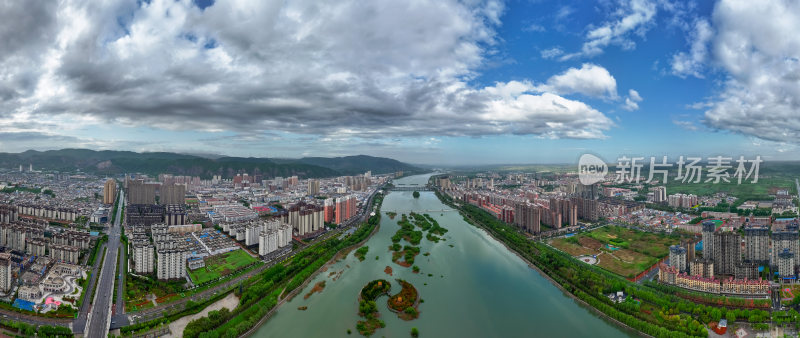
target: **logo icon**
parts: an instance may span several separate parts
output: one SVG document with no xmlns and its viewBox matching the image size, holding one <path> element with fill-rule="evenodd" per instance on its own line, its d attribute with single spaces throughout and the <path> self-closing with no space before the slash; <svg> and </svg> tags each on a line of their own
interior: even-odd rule
<svg viewBox="0 0 800 338">
<path fill-rule="evenodd" d="M 578 169 L 579 182 L 584 185 L 591 185 L 602 181 L 608 172 L 608 168 L 605 162 L 600 158 L 591 154 L 584 154 L 579 158 Z"/>
</svg>

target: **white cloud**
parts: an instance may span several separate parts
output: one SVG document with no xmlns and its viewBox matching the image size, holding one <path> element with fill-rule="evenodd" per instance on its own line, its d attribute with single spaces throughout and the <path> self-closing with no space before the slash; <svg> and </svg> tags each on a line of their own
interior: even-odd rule
<svg viewBox="0 0 800 338">
<path fill-rule="evenodd" d="M 523 31 L 532 32 L 545 32 L 546 28 L 545 30 L 544 26 L 537 24 L 531 24 L 523 28 Z"/>
<path fill-rule="evenodd" d="M 630 98 L 626 98 L 623 107 L 623 109 L 630 111 L 638 110 L 639 108 L 638 103 L 634 101 Z"/>
<path fill-rule="evenodd" d="M 548 91 L 562 95 L 576 93 L 593 97 L 613 99 L 617 98 L 616 80 L 604 67 L 588 63 L 584 63 L 580 69 L 574 68 L 570 68 L 566 71 L 560 74 L 550 77 L 544 85 L 539 86 L 539 90 L 544 92 Z"/>
<path fill-rule="evenodd" d="M 529 86 L 523 90 L 519 83 L 513 84 L 513 90 L 508 90 L 510 83 L 499 83 L 494 87 L 489 87 L 483 90 L 492 95 L 492 100 L 487 111 L 480 116 L 490 127 L 506 133 L 539 135 L 550 138 L 605 138 L 604 131 L 609 130 L 614 124 L 608 117 L 582 102 L 567 99 L 553 93 L 533 94 L 536 90 L 533 86 Z"/>
<path fill-rule="evenodd" d="M 560 60 L 567 60 L 579 57 L 589 57 L 601 54 L 606 47 L 610 45 L 617 45 L 624 49 L 631 49 L 635 48 L 635 42 L 631 39 L 631 35 L 636 35 L 643 37 L 648 30 L 654 25 L 654 21 L 657 10 L 657 2 L 648 0 L 629 0 L 620 2 L 620 7 L 611 14 L 612 19 L 607 21 L 599 26 L 594 27 L 590 26 L 585 38 L 586 40 L 582 46 L 581 51 L 563 55 Z"/>
<path fill-rule="evenodd" d="M 119 1 L 93 2 L 66 0 L 32 13 L 38 16 L 29 22 L 51 23 L 34 34 L 37 48 L 2 49 L 0 60 L 0 127 L 27 122 L 31 131 L 42 131 L 31 122 L 47 120 L 57 124 L 49 130 L 58 130 L 79 119 L 99 125 L 143 126 L 171 130 L 231 131 L 240 134 L 278 132 L 308 135 L 355 135 L 366 138 L 466 135 L 528 134 L 548 137 L 601 138 L 613 125 L 605 115 L 582 102 L 561 97 L 569 92 L 598 97 L 616 96 L 616 83 L 605 68 L 588 64 L 552 78 L 543 89 L 534 88 L 531 80 L 503 82 L 484 88 L 469 85 L 498 41 L 495 30 L 505 6 L 499 1 L 422 0 L 412 4 L 390 0 L 362 1 L 319 1 L 313 0 L 267 1 L 243 0 L 219 1 L 202 10 L 189 1 L 156 0 L 136 3 Z M 26 83 L 28 90 L 4 94 L 3 83 Z M 0 22 L 0 36 L 18 29 L 7 20 Z"/>
<path fill-rule="evenodd" d="M 700 19 L 695 22 L 692 32 L 690 34 L 691 47 L 689 52 L 678 52 L 672 56 L 671 65 L 671 70 L 672 74 L 683 78 L 687 76 L 693 76 L 699 78 L 704 78 L 702 73 L 704 64 L 708 61 L 708 44 L 713 37 L 713 31 L 709 22 L 704 19 Z"/>
<path fill-rule="evenodd" d="M 629 92 L 629 98 L 634 101 L 637 102 L 639 102 L 643 100 L 639 93 L 635 90 L 634 89 L 630 89 Z"/>
<path fill-rule="evenodd" d="M 698 129 L 697 125 L 695 125 L 695 123 L 691 121 L 679 120 L 673 120 L 672 123 L 684 129 L 691 131 L 697 131 Z"/>
<path fill-rule="evenodd" d="M 630 111 L 638 110 L 640 106 L 637 104 L 643 100 L 642 98 L 636 90 L 632 89 L 630 89 L 627 97 L 623 106 L 623 109 Z"/>
<path fill-rule="evenodd" d="M 556 46 L 548 49 L 542 50 L 540 53 L 542 58 L 545 59 L 553 59 L 564 54 L 564 52 L 561 48 Z"/>
<path fill-rule="evenodd" d="M 722 86 L 721 93 L 707 102 L 710 107 L 705 113 L 705 124 L 713 128 L 727 130 L 775 141 L 797 143 L 800 136 L 800 60 L 800 35 L 796 34 L 800 29 L 800 3 L 783 1 L 758 2 L 723 0 L 716 5 L 713 14 L 713 27 L 716 32 L 711 44 L 714 64 L 728 75 Z"/>
</svg>

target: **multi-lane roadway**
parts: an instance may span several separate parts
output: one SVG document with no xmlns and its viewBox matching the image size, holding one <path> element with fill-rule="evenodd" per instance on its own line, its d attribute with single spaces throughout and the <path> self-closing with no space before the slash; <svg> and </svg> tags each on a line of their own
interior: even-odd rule
<svg viewBox="0 0 800 338">
<path fill-rule="evenodd" d="M 111 309 L 116 268 L 118 260 L 118 250 L 120 247 L 121 223 L 121 215 L 124 204 L 124 193 L 121 191 L 119 195 L 119 204 L 113 225 L 110 228 L 105 258 L 102 263 L 102 267 L 98 278 L 95 296 L 91 303 L 91 309 L 89 314 L 86 332 L 88 337 L 107 337 L 109 330 L 109 326 L 111 318 Z"/>
</svg>

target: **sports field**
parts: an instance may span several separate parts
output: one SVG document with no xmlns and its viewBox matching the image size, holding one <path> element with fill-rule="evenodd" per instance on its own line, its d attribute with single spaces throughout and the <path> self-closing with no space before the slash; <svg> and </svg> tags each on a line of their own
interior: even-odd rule
<svg viewBox="0 0 800 338">
<path fill-rule="evenodd" d="M 258 260 L 239 248 L 238 250 L 233 251 L 204 259 L 207 266 L 188 272 L 195 286 L 231 273 L 236 271 Z"/>
<path fill-rule="evenodd" d="M 597 265 L 607 270 L 625 277 L 634 277 L 654 264 L 661 258 L 667 255 L 669 246 L 680 242 L 679 237 L 643 232 L 615 226 L 608 226 L 586 233 L 582 233 L 569 238 L 559 238 L 549 242 L 552 246 L 573 256 L 595 256 L 598 260 Z"/>
</svg>

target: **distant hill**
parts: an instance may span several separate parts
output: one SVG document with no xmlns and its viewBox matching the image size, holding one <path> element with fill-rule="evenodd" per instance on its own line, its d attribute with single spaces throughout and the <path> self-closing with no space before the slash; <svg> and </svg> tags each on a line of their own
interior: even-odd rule
<svg viewBox="0 0 800 338">
<path fill-rule="evenodd" d="M 405 171 L 409 172 L 420 171 L 420 169 L 411 165 L 389 158 L 377 157 L 361 155 L 356 156 L 336 157 L 332 158 L 318 157 L 307 157 L 299 159 L 294 163 L 302 163 L 324 167 L 336 170 L 344 174 L 350 175 L 363 173 L 369 169 L 375 174 L 382 174 L 400 171 Z"/>
<path fill-rule="evenodd" d="M 238 173 L 260 174 L 270 177 L 280 176 L 284 177 L 296 175 L 302 177 L 327 177 L 360 173 L 370 170 L 374 173 L 385 173 L 400 170 L 414 170 L 414 167 L 392 159 L 366 156 L 355 156 L 335 158 L 325 158 L 281 159 L 229 157 L 210 158 L 201 156 L 164 152 L 148 152 L 140 153 L 128 151 L 97 151 L 85 149 L 63 149 L 61 150 L 39 151 L 30 150 L 20 153 L 0 153 L 0 167 L 15 168 L 22 164 L 26 170 L 30 163 L 37 169 L 68 171 L 80 170 L 85 172 L 110 175 L 114 174 L 139 172 L 154 175 L 161 173 L 170 173 L 176 175 L 188 175 L 209 178 L 213 175 L 221 175 L 225 177 L 231 177 Z"/>
</svg>

